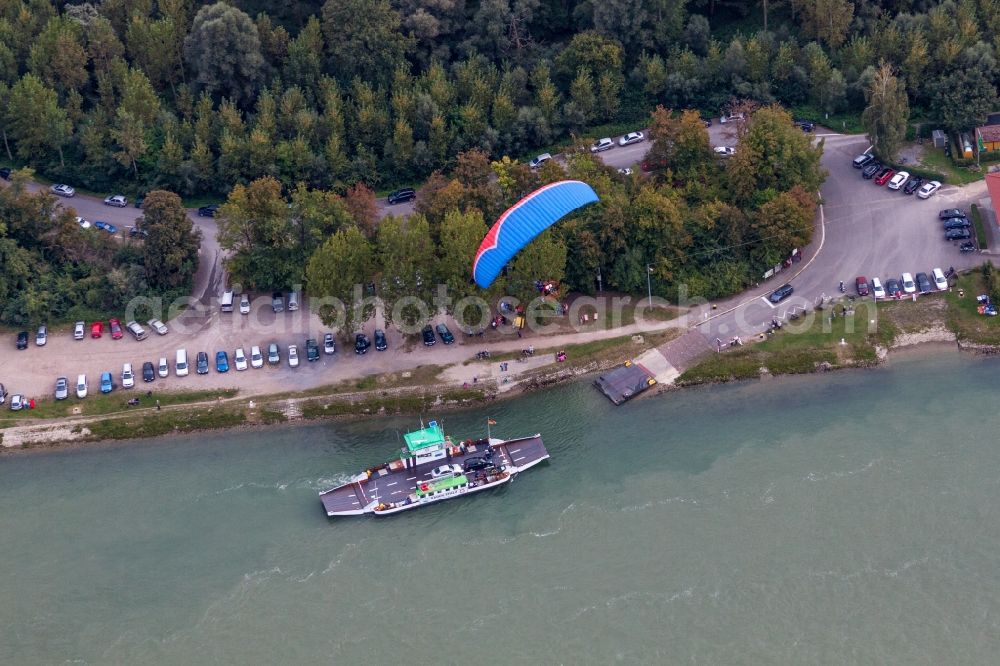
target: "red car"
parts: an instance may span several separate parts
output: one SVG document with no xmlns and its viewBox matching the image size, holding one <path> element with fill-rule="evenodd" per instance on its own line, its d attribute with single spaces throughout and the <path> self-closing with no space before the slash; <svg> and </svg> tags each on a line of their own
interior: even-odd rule
<svg viewBox="0 0 1000 666">
<path fill-rule="evenodd" d="M 109 326 L 111 334 L 112 339 L 116 340 L 123 337 L 123 332 L 119 320 L 115 318 L 111 318 L 109 321 Z"/>
<path fill-rule="evenodd" d="M 103 323 L 99 321 L 97 322 L 93 322 L 91 326 L 91 337 L 96 339 L 97 338 L 101 338 L 103 333 Z"/>
<path fill-rule="evenodd" d="M 860 276 L 856 278 L 856 290 L 858 295 L 863 297 L 869 295 L 869 287 L 866 278 Z"/>
<path fill-rule="evenodd" d="M 886 168 L 875 180 L 875 184 L 881 186 L 886 184 L 895 174 L 894 170 Z"/>
</svg>

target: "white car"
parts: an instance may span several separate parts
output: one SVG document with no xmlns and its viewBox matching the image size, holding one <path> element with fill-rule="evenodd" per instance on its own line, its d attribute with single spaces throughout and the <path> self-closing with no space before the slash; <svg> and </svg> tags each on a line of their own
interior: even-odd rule
<svg viewBox="0 0 1000 666">
<path fill-rule="evenodd" d="M 11 397 L 10 406 L 11 411 L 19 411 L 23 409 L 27 405 L 27 401 L 23 395 L 19 394 L 15 394 Z"/>
<path fill-rule="evenodd" d="M 118 194 L 109 196 L 104 199 L 104 204 L 106 205 L 118 207 L 123 207 L 123 208 L 127 206 L 127 198 L 123 195 Z"/>
<path fill-rule="evenodd" d="M 590 152 L 595 153 L 605 151 L 611 149 L 614 145 L 613 141 L 610 137 L 606 137 L 600 139 L 591 146 Z"/>
<path fill-rule="evenodd" d="M 122 388 L 134 388 L 134 375 L 131 363 L 124 363 L 121 377 L 122 381 Z"/>
<path fill-rule="evenodd" d="M 336 350 L 335 339 L 332 333 L 326 333 L 324 336 L 324 353 L 328 355 L 334 354 Z"/>
<path fill-rule="evenodd" d="M 540 167 L 544 163 L 552 159 L 552 156 L 548 153 L 544 153 L 537 156 L 529 162 L 529 167 L 534 170 Z"/>
<path fill-rule="evenodd" d="M 237 348 L 234 354 L 234 363 L 236 371 L 245 371 L 248 367 L 247 359 L 244 352 L 243 348 Z"/>
<path fill-rule="evenodd" d="M 75 189 L 69 185 L 63 184 L 55 184 L 50 187 L 51 192 L 59 196 L 66 197 L 71 197 L 75 196 Z"/>
<path fill-rule="evenodd" d="M 944 291 L 948 289 L 948 281 L 941 268 L 934 268 L 932 272 L 932 277 L 935 287 L 940 291 Z"/>
<path fill-rule="evenodd" d="M 164 335 L 167 334 L 169 329 L 167 327 L 161 320 L 153 318 L 147 321 L 147 324 L 155 331 L 160 335 Z"/>
<path fill-rule="evenodd" d="M 644 134 L 641 132 L 630 132 L 619 139 L 619 146 L 625 146 L 644 141 Z"/>
<path fill-rule="evenodd" d="M 903 273 L 902 276 L 901 281 L 904 293 L 910 294 L 911 293 L 916 293 L 917 289 L 912 276 L 910 273 Z"/>
<path fill-rule="evenodd" d="M 892 178 L 888 184 L 888 188 L 894 190 L 899 190 L 910 177 L 909 173 L 904 171 L 898 171 Z"/>
<path fill-rule="evenodd" d="M 920 188 L 917 192 L 917 197 L 924 199 L 928 199 L 940 189 L 941 183 L 937 181 L 929 181 Z"/>
<path fill-rule="evenodd" d="M 164 378 L 168 377 L 169 373 L 169 367 L 167 359 L 164 357 L 160 357 L 158 365 L 158 373 L 159 377 Z"/>
<path fill-rule="evenodd" d="M 741 121 L 745 119 L 744 113 L 738 113 L 736 114 L 724 115 L 720 117 L 720 123 L 724 124 L 730 122 L 734 122 Z"/>
<path fill-rule="evenodd" d="M 255 368 L 259 368 L 263 367 L 264 361 L 261 351 L 260 346 L 254 345 L 251 349 L 251 354 L 250 359 L 251 367 Z"/>
<path fill-rule="evenodd" d="M 289 345 L 287 350 L 288 356 L 288 362 L 289 366 L 293 368 L 298 367 L 299 363 L 299 359 L 297 353 L 297 345 Z"/>
<path fill-rule="evenodd" d="M 735 155 L 735 148 L 722 146 L 718 146 L 713 149 L 715 154 L 726 157 L 729 157 Z"/>
<path fill-rule="evenodd" d="M 624 176 L 628 176 L 632 175 L 633 171 L 631 168 L 626 167 L 624 168 L 618 168 L 617 173 Z"/>
<path fill-rule="evenodd" d="M 85 322 L 81 321 L 75 322 L 73 336 L 74 340 L 83 340 L 85 337 Z"/>
<path fill-rule="evenodd" d="M 886 296 L 885 290 L 879 278 L 873 277 L 871 280 L 870 285 L 873 297 L 876 299 L 884 299 Z"/>
<path fill-rule="evenodd" d="M 248 315 L 250 312 L 251 306 L 248 294 L 242 294 L 239 308 L 240 314 L 244 315 Z"/>
<path fill-rule="evenodd" d="M 439 478 L 445 478 L 462 475 L 463 471 L 462 466 L 458 464 L 446 464 L 448 465 L 443 465 L 436 468 L 431 471 L 431 477 L 436 479 Z"/>
<path fill-rule="evenodd" d="M 88 386 L 86 376 L 85 374 L 80 374 L 78 377 L 76 387 L 76 395 L 78 399 L 82 399 L 86 397 L 88 392 Z"/>
<path fill-rule="evenodd" d="M 83 217 L 77 216 L 75 219 L 77 223 L 80 227 L 84 229 L 88 229 L 91 227 L 91 223 Z"/>
</svg>

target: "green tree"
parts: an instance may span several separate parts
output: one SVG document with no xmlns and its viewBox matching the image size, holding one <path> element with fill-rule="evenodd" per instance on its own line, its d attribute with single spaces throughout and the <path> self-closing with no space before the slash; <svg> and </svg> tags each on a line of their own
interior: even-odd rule
<svg viewBox="0 0 1000 666">
<path fill-rule="evenodd" d="M 455 209 L 445 214 L 440 226 L 440 241 L 438 249 L 438 262 L 437 267 L 439 280 L 448 287 L 448 294 L 453 302 L 480 292 L 471 279 L 471 266 L 477 250 L 488 230 L 482 215 L 479 211 L 460 212 Z"/>
<path fill-rule="evenodd" d="M 987 115 L 995 109 L 997 98 L 997 90 L 995 85 L 980 68 L 967 68 L 958 70 L 938 81 L 935 85 L 935 90 L 932 102 L 932 110 L 935 116 L 949 132 L 967 131 L 985 122 Z"/>
<path fill-rule="evenodd" d="M 411 327 L 419 326 L 435 313 L 428 307 L 434 294 L 436 254 L 427 220 L 421 215 L 417 214 L 406 218 L 388 216 L 381 221 L 376 238 L 378 261 L 381 271 L 379 295 L 384 307 L 384 316 L 387 323 L 392 323 L 398 314 L 401 323 Z M 417 302 L 423 303 L 425 307 L 421 308 Z"/>
<path fill-rule="evenodd" d="M 198 266 L 198 254 L 201 238 L 200 230 L 195 229 L 178 195 L 168 191 L 156 190 L 147 194 L 143 203 L 143 215 L 138 222 L 139 227 L 147 232 L 143 247 L 143 263 L 148 281 L 155 288 L 165 290 L 189 287 Z"/>
<path fill-rule="evenodd" d="M 281 193 L 281 184 L 270 176 L 253 181 L 248 186 L 236 185 L 217 215 L 219 246 L 230 253 L 226 263 L 233 281 L 254 290 L 288 289 L 301 276 L 302 266 L 294 261 L 296 245 L 290 218 L 291 210 Z"/>
<path fill-rule="evenodd" d="M 34 41 L 28 59 L 29 70 L 63 95 L 71 91 L 77 91 L 83 88 L 88 79 L 87 67 L 87 57 L 83 42 L 82 28 L 77 22 L 65 17 L 52 17 Z"/>
<path fill-rule="evenodd" d="M 805 0 L 801 3 L 802 13 L 802 26 L 807 35 L 814 37 L 831 47 L 836 48 L 843 44 L 852 20 L 854 11 L 854 4 L 846 0 Z"/>
<path fill-rule="evenodd" d="M 528 303 L 538 296 L 538 291 L 534 284 L 539 280 L 561 282 L 565 276 L 567 252 L 565 243 L 550 229 L 544 232 L 520 251 L 512 260 L 506 282 L 507 293 L 519 299 L 524 303 Z"/>
<path fill-rule="evenodd" d="M 875 154 L 887 161 L 893 161 L 898 150 L 904 139 L 909 116 L 909 105 L 906 92 L 902 84 L 894 74 L 891 66 L 883 61 L 865 92 L 867 106 L 862 115 L 862 123 L 872 143 Z"/>
<path fill-rule="evenodd" d="M 412 43 L 400 30 L 401 18 L 387 0 L 329 0 L 322 6 L 322 28 L 327 41 L 330 67 L 340 81 L 346 83 L 357 77 L 376 84 L 390 82 L 394 72 L 403 61 Z"/>
<path fill-rule="evenodd" d="M 779 194 L 760 208 L 752 225 L 752 229 L 758 243 L 754 250 L 761 265 L 773 266 L 785 258 L 793 249 L 805 247 L 812 240 L 813 222 L 817 204 L 815 196 L 801 187 L 797 186 L 790 190 Z"/>
<path fill-rule="evenodd" d="M 257 28 L 249 16 L 235 7 L 221 1 L 201 8 L 195 16 L 193 24 L 184 42 L 185 60 L 194 72 L 196 85 L 214 97 L 225 97 L 241 105 L 249 102 L 254 98 L 264 64 Z"/>
<path fill-rule="evenodd" d="M 40 79 L 32 74 L 26 74 L 11 88 L 5 115 L 5 124 L 16 143 L 18 156 L 26 160 L 37 159 L 53 151 L 59 151 L 60 163 L 64 165 L 63 148 L 70 138 L 71 126 L 65 110 L 59 106 L 56 91 L 44 85 Z"/>
<path fill-rule="evenodd" d="M 310 258 L 306 270 L 306 283 L 311 295 L 311 302 L 320 304 L 318 315 L 327 326 L 337 325 L 339 318 L 343 318 L 345 331 L 351 332 L 358 329 L 371 316 L 373 308 L 355 301 L 355 294 L 371 281 L 376 268 L 372 245 L 356 227 L 350 226 L 338 231 L 321 245 Z M 341 305 L 330 304 L 329 299 L 336 299 Z"/>
</svg>

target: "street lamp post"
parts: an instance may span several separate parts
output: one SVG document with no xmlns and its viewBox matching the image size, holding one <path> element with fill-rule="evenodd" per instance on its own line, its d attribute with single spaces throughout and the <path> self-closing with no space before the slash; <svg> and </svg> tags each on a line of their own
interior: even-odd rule
<svg viewBox="0 0 1000 666">
<path fill-rule="evenodd" d="M 651 274 L 651 267 L 647 262 L 646 267 L 647 287 L 649 306 L 652 307 L 651 286 L 650 276 Z"/>
</svg>

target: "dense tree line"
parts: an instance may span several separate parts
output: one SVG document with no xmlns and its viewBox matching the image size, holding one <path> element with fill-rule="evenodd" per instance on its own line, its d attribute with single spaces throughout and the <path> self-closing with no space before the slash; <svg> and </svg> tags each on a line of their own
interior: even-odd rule
<svg viewBox="0 0 1000 666">
<path fill-rule="evenodd" d="M 740 145 L 732 158 L 714 156 L 705 127 L 696 111 L 675 114 L 659 107 L 648 120 L 654 144 L 649 158 L 658 164 L 661 176 L 622 176 L 584 149 L 570 152 L 566 168 L 551 160 L 536 171 L 508 158 L 492 161 L 479 149 L 461 153 L 451 173 L 434 172 L 418 193 L 416 213 L 405 219 L 391 216 L 372 226 L 371 192 L 353 192 L 347 196 L 301 188 L 285 196 L 276 180 L 266 177 L 235 189 L 219 212 L 220 238 L 230 253 L 231 280 L 262 289 L 304 284 L 312 298 L 333 297 L 347 305 L 346 312 L 330 304 L 321 313 L 329 322 L 344 317 L 347 332 L 372 315 L 372 301 L 351 307 L 358 299 L 381 298 L 389 319 L 415 324 L 433 315 L 439 284 L 447 285 L 451 309 L 466 296 L 514 295 L 526 303 L 538 295 L 537 281 L 560 281 L 564 291 L 595 292 L 599 272 L 605 289 L 628 292 L 644 291 L 648 264 L 655 293 L 673 300 L 688 297 L 713 298 L 739 291 L 811 239 L 817 190 L 824 176 L 819 164 L 823 146 L 814 147 L 781 107 L 756 109 L 742 128 Z M 601 200 L 548 230 L 519 253 L 487 293 L 472 284 L 470 275 L 473 256 L 493 220 L 506 208 L 537 187 L 570 177 L 593 185 Z M 431 306 L 421 310 L 411 296 Z"/>
<path fill-rule="evenodd" d="M 13 173 L 11 185 L 0 189 L 0 321 L 18 326 L 71 319 L 107 318 L 108 313 L 121 313 L 131 299 L 141 296 L 162 297 L 167 307 L 172 297 L 189 294 L 196 267 L 200 238 L 176 193 L 151 191 L 144 202 L 144 213 L 138 224 L 149 234 L 145 239 L 131 240 L 123 233 L 113 236 L 94 227 L 83 229 L 70 211 L 57 205 L 54 197 L 46 192 L 32 193 L 27 187 L 32 171 L 24 170 Z M 147 316 L 162 316 L 158 311 Z"/>
<path fill-rule="evenodd" d="M 100 191 L 165 189 L 185 194 L 229 191 L 233 186 L 272 176 L 288 190 L 298 183 L 342 193 L 360 183 L 372 188 L 422 179 L 436 170 L 454 168 L 457 154 L 478 149 L 493 158 L 524 153 L 601 123 L 641 119 L 658 104 L 716 112 L 733 97 L 811 107 L 818 112 L 861 111 L 883 61 L 898 77 L 911 109 L 957 131 L 978 122 L 995 101 L 998 82 L 997 51 L 1000 40 L 1000 4 L 992 0 L 793 0 L 756 3 L 716 0 L 334 0 L 318 3 L 193 4 L 182 0 L 106 0 L 98 5 L 12 0 L 0 6 L 0 150 L 55 178 Z M 743 13 L 765 11 L 764 31 L 733 30 Z"/>
</svg>

